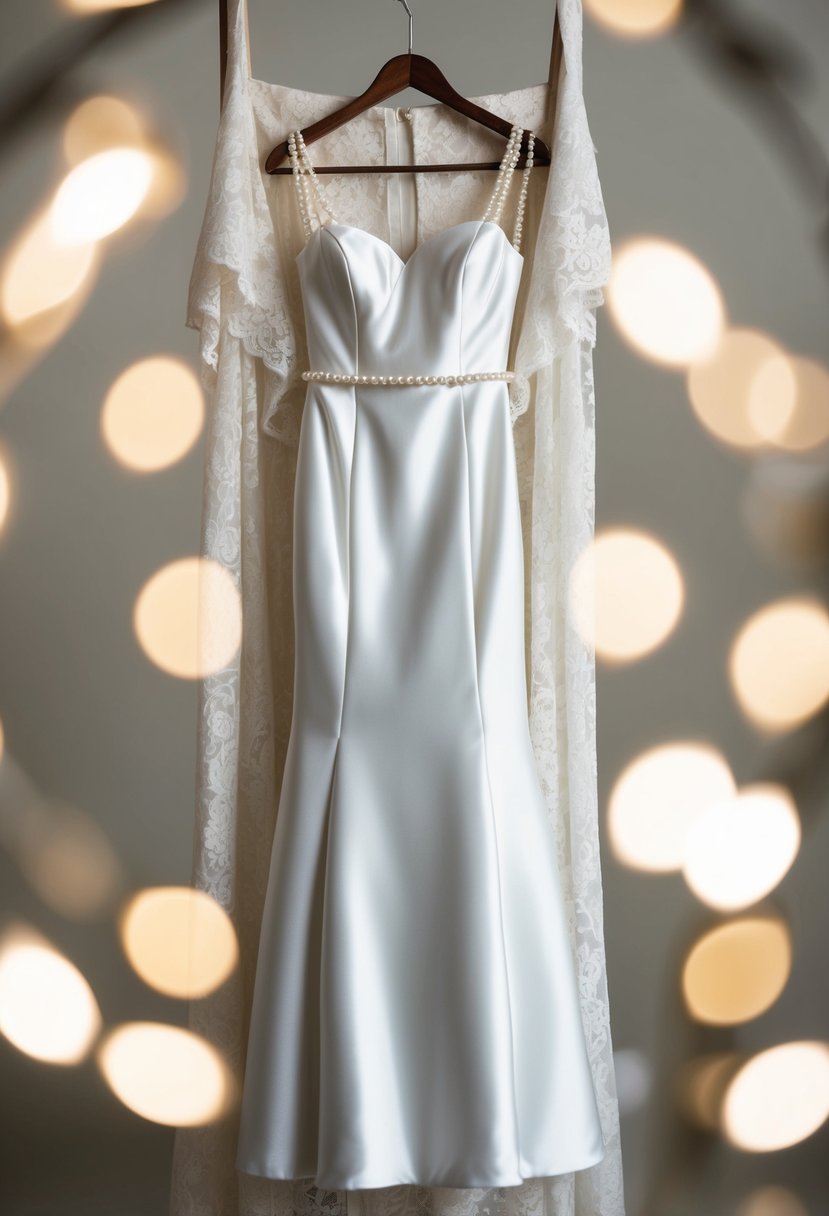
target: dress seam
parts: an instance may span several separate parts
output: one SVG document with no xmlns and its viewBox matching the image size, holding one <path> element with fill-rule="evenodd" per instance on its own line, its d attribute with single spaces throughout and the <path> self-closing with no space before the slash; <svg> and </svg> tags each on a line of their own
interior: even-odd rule
<svg viewBox="0 0 829 1216">
<path fill-rule="evenodd" d="M 339 247 L 342 255 L 343 262 L 345 266 L 352 308 L 354 339 L 354 373 L 359 375 L 360 369 L 359 330 L 358 315 L 351 275 L 351 269 L 345 248 L 332 230 L 328 228 L 328 232 Z M 323 258 L 327 264 L 327 259 L 323 251 Z M 356 390 L 355 392 L 355 408 L 356 406 Z"/>
<path fill-rule="evenodd" d="M 494 840 L 498 891 L 498 910 L 504 971 L 506 978 L 510 1044 L 510 1068 L 516 1160 L 520 1163 L 522 1159 L 519 1118 L 515 1084 L 515 1040 L 511 1001 L 508 954 L 504 929 L 501 860 L 496 816 L 489 768 L 487 740 L 482 708 L 479 679 L 476 611 L 474 587 L 474 571 L 472 561 L 472 535 L 469 499 L 470 490 L 469 451 L 466 428 L 464 386 L 459 385 L 460 395 L 461 432 L 464 446 L 466 470 L 467 536 L 467 552 L 469 564 L 469 584 L 472 602 L 472 635 L 476 700 L 481 733 L 491 826 Z"/>
<path fill-rule="evenodd" d="M 322 998 L 324 978 L 327 969 L 323 967 L 326 921 L 325 910 L 330 867 L 329 863 L 335 787 L 337 782 L 348 676 L 348 660 L 352 613 L 351 595 L 353 546 L 352 537 L 353 511 L 354 467 L 356 450 L 358 417 L 357 386 L 353 386 L 352 393 L 354 411 L 351 454 L 348 471 L 348 502 L 345 534 L 346 564 L 346 617 L 342 674 L 342 689 L 339 719 L 332 763 L 332 771 L 329 789 L 325 839 L 325 859 L 323 887 L 322 929 L 320 939 L 320 1006 L 318 1017 L 320 1032 L 318 1055 L 320 1065 L 317 1092 L 317 1173 L 322 1165 L 319 1155 L 322 1138 L 322 1088 L 325 1071 L 323 1064 L 323 1038 L 322 1034 L 324 1005 Z M 355 334 L 355 358 L 358 352 L 357 313 L 348 261 L 344 258 L 352 304 Z"/>
</svg>

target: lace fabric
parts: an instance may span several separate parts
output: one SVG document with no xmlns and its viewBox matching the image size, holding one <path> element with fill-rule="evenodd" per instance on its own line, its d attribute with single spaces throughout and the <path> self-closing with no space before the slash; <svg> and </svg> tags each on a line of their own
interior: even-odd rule
<svg viewBox="0 0 829 1216">
<path fill-rule="evenodd" d="M 526 655 L 531 735 L 556 843 L 606 1153 L 587 1170 L 492 1190 L 403 1186 L 348 1192 L 321 1191 L 310 1179 L 280 1182 L 238 1173 L 234 1166 L 237 1118 L 176 1132 L 170 1216 L 276 1216 L 327 1212 L 334 1216 L 624 1216 L 622 1163 L 605 962 L 597 796 L 595 656 L 576 631 L 569 576 L 594 531 L 595 405 L 593 374 L 596 315 L 610 271 L 610 238 L 581 88 L 581 0 L 558 0 L 564 54 L 553 121 L 549 82 L 472 99 L 543 138 L 552 151 L 552 166 L 532 172 L 525 205 L 523 249 L 525 260 L 509 362 L 517 374 L 509 386 L 525 546 Z M 200 369 L 207 400 L 201 554 L 224 565 L 240 589 L 244 618 L 243 644 L 234 661 L 200 683 L 193 882 L 227 908 L 240 938 L 240 969 L 219 991 L 190 1005 L 190 1026 L 217 1045 L 241 1080 L 267 868 L 292 710 L 293 655 L 292 570 L 292 489 L 308 359 L 295 258 L 304 241 L 290 175 L 267 176 L 261 167 L 270 148 L 291 129 L 305 127 L 349 99 L 251 79 L 246 6 L 242 0 L 229 0 L 228 68 L 206 206 L 188 291 L 186 324 L 199 332 Z M 499 137 L 444 106 L 409 107 L 415 160 L 500 160 L 504 146 Z M 418 240 L 478 213 L 493 181 L 488 171 L 413 175 Z M 393 240 L 389 203 L 391 174 L 327 174 L 325 187 L 340 218 Z M 388 157 L 387 107 L 373 107 L 315 144 L 315 165 L 381 162 Z"/>
</svg>

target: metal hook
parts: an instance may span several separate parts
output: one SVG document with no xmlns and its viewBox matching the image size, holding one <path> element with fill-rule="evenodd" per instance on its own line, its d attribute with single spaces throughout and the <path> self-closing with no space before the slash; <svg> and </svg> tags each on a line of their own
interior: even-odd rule
<svg viewBox="0 0 829 1216">
<path fill-rule="evenodd" d="M 411 11 L 405 0 L 400 0 L 408 15 L 408 54 L 412 55 L 413 29 L 413 16 Z"/>
</svg>

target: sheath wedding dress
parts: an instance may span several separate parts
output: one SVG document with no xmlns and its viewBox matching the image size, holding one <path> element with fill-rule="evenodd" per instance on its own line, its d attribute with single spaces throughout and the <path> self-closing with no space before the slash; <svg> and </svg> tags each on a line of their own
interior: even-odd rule
<svg viewBox="0 0 829 1216">
<path fill-rule="evenodd" d="M 239 937 L 240 963 L 225 985 L 190 1005 L 190 1027 L 220 1050 L 241 1093 L 222 1119 L 176 1130 L 170 1216 L 624 1216 L 621 1151 L 605 967 L 596 775 L 594 659 L 575 619 L 569 576 L 593 536 L 594 402 L 591 352 L 610 262 L 609 235 L 581 88 L 581 0 L 556 0 L 564 54 L 545 82 L 471 99 L 548 142 L 554 164 L 513 173 L 506 153 L 501 192 L 489 171 L 428 174 L 330 174 L 323 209 L 301 140 L 291 175 L 267 175 L 263 161 L 274 144 L 351 100 L 257 79 L 251 73 L 247 0 L 228 0 L 227 73 L 208 194 L 189 285 L 187 323 L 197 330 L 207 413 L 201 555 L 228 573 L 239 590 L 244 626 L 238 653 L 200 682 L 193 882 L 227 909 Z M 502 138 L 442 105 L 372 106 L 316 144 L 316 164 L 495 160 L 504 153 Z"/>
<path fill-rule="evenodd" d="M 521 519 L 505 367 L 523 259 L 519 249 L 524 196 L 520 199 L 512 243 L 499 222 L 523 131 L 515 125 L 485 216 L 438 231 L 405 260 L 374 234 L 333 220 L 312 226 L 306 173 L 331 216 L 298 131 L 290 136 L 295 179 L 307 237 L 299 262 L 310 366 L 299 439 L 294 507 L 295 707 L 275 828 L 259 948 L 241 1114 L 238 1168 L 273 1178 L 310 1178 L 327 1189 L 396 1186 L 496 1187 L 586 1168 L 603 1156 L 602 1132 L 585 1043 L 551 826 L 537 775 L 529 730 L 524 659 L 524 582 Z M 522 190 L 531 171 L 532 132 Z"/>
</svg>

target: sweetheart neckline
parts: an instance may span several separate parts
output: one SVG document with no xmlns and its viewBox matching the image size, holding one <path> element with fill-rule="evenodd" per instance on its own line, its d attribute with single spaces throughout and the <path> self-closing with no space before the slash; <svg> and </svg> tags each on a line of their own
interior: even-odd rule
<svg viewBox="0 0 829 1216">
<path fill-rule="evenodd" d="M 495 227 L 502 236 L 506 245 L 523 265 L 524 256 L 512 243 L 502 225 L 495 220 L 481 219 L 463 220 L 440 230 L 427 237 L 416 246 L 407 258 L 402 258 L 388 241 L 374 233 L 359 226 L 330 220 L 325 223 L 319 223 L 312 234 L 293 259 L 298 262 L 309 246 L 313 236 L 327 230 L 338 228 L 359 233 L 374 241 L 390 252 L 400 266 L 402 273 L 422 249 L 437 239 L 447 234 L 472 225 L 477 225 L 479 230 L 485 226 Z"/>
</svg>

